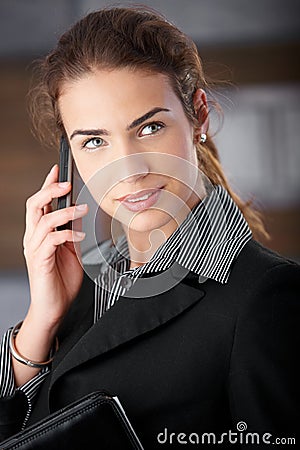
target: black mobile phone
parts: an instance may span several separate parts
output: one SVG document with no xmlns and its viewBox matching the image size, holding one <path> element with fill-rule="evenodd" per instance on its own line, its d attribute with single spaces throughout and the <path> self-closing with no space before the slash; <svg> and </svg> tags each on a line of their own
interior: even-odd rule
<svg viewBox="0 0 300 450">
<path fill-rule="evenodd" d="M 71 150 L 68 143 L 67 139 L 63 135 L 60 142 L 59 163 L 59 182 L 63 182 L 68 181 L 72 183 L 73 175 L 73 160 Z M 66 195 L 58 198 L 57 205 L 57 209 L 62 209 L 68 207 L 72 205 L 72 198 L 73 184 L 71 191 Z M 58 230 L 62 230 L 67 228 L 71 228 L 71 221 L 67 224 L 57 227 Z"/>
</svg>

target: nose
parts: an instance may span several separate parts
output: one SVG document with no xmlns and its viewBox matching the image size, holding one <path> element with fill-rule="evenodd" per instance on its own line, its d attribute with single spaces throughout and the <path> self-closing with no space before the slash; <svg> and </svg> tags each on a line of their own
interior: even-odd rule
<svg viewBox="0 0 300 450">
<path fill-rule="evenodd" d="M 149 174 L 150 170 L 149 164 L 146 159 L 146 155 L 142 153 L 134 153 L 124 157 L 123 159 L 121 176 L 123 181 L 127 183 L 135 183 Z"/>
<path fill-rule="evenodd" d="M 127 183 L 133 184 L 137 182 L 141 179 L 145 177 L 148 173 L 149 172 L 142 172 L 144 173 L 139 173 L 125 178 L 123 181 Z"/>
</svg>

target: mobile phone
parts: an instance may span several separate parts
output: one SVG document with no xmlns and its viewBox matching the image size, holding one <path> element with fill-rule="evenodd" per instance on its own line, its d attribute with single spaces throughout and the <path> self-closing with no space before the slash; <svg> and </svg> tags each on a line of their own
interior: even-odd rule
<svg viewBox="0 0 300 450">
<path fill-rule="evenodd" d="M 68 181 L 72 183 L 73 173 L 73 160 L 71 150 L 69 146 L 68 142 L 65 136 L 62 136 L 60 141 L 59 162 L 59 182 L 63 182 Z M 63 196 L 58 198 L 57 209 L 62 209 L 68 207 L 72 205 L 72 195 L 73 185 L 72 190 L 67 194 Z M 57 230 L 62 230 L 67 228 L 71 229 L 71 222 L 57 227 Z"/>
</svg>

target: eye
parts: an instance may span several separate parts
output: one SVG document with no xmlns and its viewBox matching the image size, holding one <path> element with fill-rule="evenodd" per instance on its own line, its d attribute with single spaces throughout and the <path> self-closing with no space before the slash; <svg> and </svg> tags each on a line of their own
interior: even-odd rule
<svg viewBox="0 0 300 450">
<path fill-rule="evenodd" d="M 144 136 L 155 134 L 161 130 L 165 126 L 161 123 L 155 122 L 152 123 L 147 125 L 142 128 L 139 134 L 139 135 Z"/>
<path fill-rule="evenodd" d="M 97 150 L 98 148 L 103 146 L 105 142 L 102 138 L 98 137 L 96 138 L 94 138 L 90 139 L 83 144 L 83 148 L 87 149 L 89 151 Z"/>
</svg>

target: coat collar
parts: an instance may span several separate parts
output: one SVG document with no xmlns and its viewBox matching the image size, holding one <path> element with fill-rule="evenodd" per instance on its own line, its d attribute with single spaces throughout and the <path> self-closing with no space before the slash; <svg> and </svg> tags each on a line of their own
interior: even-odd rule
<svg viewBox="0 0 300 450">
<path fill-rule="evenodd" d="M 179 282 L 171 289 L 161 294 L 145 298 L 120 297 L 117 303 L 107 311 L 99 321 L 92 325 L 92 303 L 86 304 L 87 297 L 91 298 L 91 293 L 94 283 L 90 280 L 85 282 L 85 286 L 76 300 L 77 306 L 71 314 L 66 326 L 65 339 L 53 362 L 50 389 L 58 379 L 70 370 L 135 338 L 159 327 L 180 314 L 204 297 L 205 293 L 198 284 L 190 279 L 187 284 L 185 279 Z"/>
<path fill-rule="evenodd" d="M 208 194 L 194 206 L 183 221 L 161 246 L 157 249 L 149 261 L 135 269 L 130 276 L 136 277 L 146 273 L 154 273 L 161 270 L 166 271 L 175 261 L 188 271 L 192 271 L 202 278 L 209 278 L 218 282 L 227 283 L 229 278 L 232 262 L 252 236 L 251 231 L 243 215 L 229 194 L 222 185 L 207 186 Z M 125 234 L 119 237 L 115 245 L 109 245 L 109 241 L 105 241 L 90 252 L 84 258 L 92 264 L 93 258 L 102 255 L 104 263 L 101 271 L 107 271 L 111 266 L 119 272 L 118 265 L 121 265 L 121 272 L 129 272 L 130 257 L 127 238 Z"/>
</svg>

